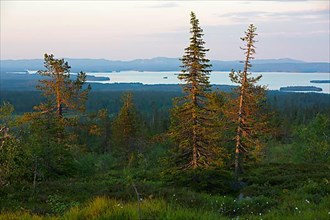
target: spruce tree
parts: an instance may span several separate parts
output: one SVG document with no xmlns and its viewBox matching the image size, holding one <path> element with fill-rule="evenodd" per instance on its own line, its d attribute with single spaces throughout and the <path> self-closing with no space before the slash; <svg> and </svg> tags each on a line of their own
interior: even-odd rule
<svg viewBox="0 0 330 220">
<path fill-rule="evenodd" d="M 257 160 L 260 155 L 262 148 L 262 143 L 260 138 L 262 133 L 266 132 L 267 124 L 267 116 L 265 106 L 265 86 L 256 85 L 263 75 L 252 77 L 250 72 L 251 64 L 251 60 L 255 58 L 253 56 L 255 53 L 255 38 L 257 35 L 255 26 L 251 23 L 245 33 L 246 35 L 240 39 L 247 43 L 241 48 L 244 52 L 245 56 L 244 67 L 243 71 L 234 72 L 233 70 L 230 74 L 230 77 L 233 82 L 239 84 L 237 91 L 238 96 L 234 101 L 236 102 L 235 106 L 233 121 L 234 119 L 236 127 L 235 148 L 235 176 L 237 177 L 240 172 L 243 172 L 242 164 L 246 156 Z"/>
<path fill-rule="evenodd" d="M 124 93 L 122 97 L 123 105 L 119 112 L 117 116 L 114 120 L 112 126 L 112 133 L 113 145 L 119 155 L 123 156 L 125 159 L 129 159 L 131 155 L 140 151 L 141 133 L 141 122 L 138 116 L 138 114 L 133 102 L 131 93 Z"/>
<path fill-rule="evenodd" d="M 183 86 L 184 96 L 174 100 L 174 107 L 171 112 L 171 120 L 170 135 L 178 146 L 177 159 L 180 167 L 185 169 L 188 168 L 196 169 L 198 167 L 204 167 L 209 165 L 215 157 L 213 135 L 214 133 L 209 130 L 212 129 L 212 123 L 209 116 L 209 112 L 206 107 L 208 102 L 207 98 L 207 94 L 210 88 L 209 77 L 210 69 L 211 65 L 206 57 L 206 52 L 210 51 L 204 47 L 205 43 L 202 38 L 203 34 L 203 30 L 199 25 L 199 21 L 193 12 L 191 12 L 191 18 L 190 22 L 191 26 L 190 33 L 191 33 L 190 44 L 185 50 L 185 52 L 181 60 L 182 62 L 182 70 L 178 77 L 184 83 Z"/>
</svg>

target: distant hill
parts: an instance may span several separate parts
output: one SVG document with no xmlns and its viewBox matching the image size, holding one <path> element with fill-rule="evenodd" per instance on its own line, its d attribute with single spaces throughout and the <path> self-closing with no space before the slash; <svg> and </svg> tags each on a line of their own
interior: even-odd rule
<svg viewBox="0 0 330 220">
<path fill-rule="evenodd" d="M 65 58 L 65 60 L 69 62 L 73 72 L 83 71 L 88 72 L 99 72 L 122 71 L 126 71 L 130 70 L 135 71 L 179 71 L 181 63 L 179 58 L 156 57 L 151 59 L 138 59 L 130 61 L 118 61 L 102 59 L 77 59 Z M 260 72 L 330 72 L 330 63 L 324 62 L 307 62 L 285 58 L 283 59 L 272 59 L 256 60 L 252 61 L 253 66 L 251 71 Z M 43 69 L 43 59 L 31 59 L 29 60 L 0 60 L 1 68 L 1 72 L 17 72 L 29 70 L 38 70 Z M 230 71 L 231 69 L 238 70 L 242 70 L 243 64 L 238 61 L 226 61 L 212 60 L 211 63 L 213 65 L 212 69 L 215 71 Z"/>
</svg>

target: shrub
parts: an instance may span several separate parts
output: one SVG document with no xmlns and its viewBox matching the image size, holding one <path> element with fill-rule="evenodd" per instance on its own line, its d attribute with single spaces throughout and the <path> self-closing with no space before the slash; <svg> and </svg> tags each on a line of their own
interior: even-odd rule
<svg viewBox="0 0 330 220">
<path fill-rule="evenodd" d="M 194 170 L 187 170 L 183 171 L 179 170 L 172 172 L 165 173 L 163 176 L 164 181 L 171 185 L 178 187 L 186 187 L 193 190 L 197 192 L 204 192 L 209 193 L 226 194 L 234 192 L 231 187 L 231 183 L 233 179 L 231 173 L 227 171 L 218 169 L 201 169 L 199 168 Z"/>
</svg>

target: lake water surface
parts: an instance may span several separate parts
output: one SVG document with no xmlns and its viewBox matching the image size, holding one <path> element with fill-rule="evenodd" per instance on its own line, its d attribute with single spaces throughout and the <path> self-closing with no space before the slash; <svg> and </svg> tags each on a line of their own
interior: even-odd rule
<svg viewBox="0 0 330 220">
<path fill-rule="evenodd" d="M 264 73 L 253 73 L 252 76 L 256 76 L 262 74 L 262 77 L 259 84 L 263 85 L 267 85 L 269 90 L 278 90 L 284 86 L 314 86 L 322 88 L 322 93 L 330 93 L 330 83 L 310 83 L 311 80 L 330 80 L 330 73 L 299 73 L 277 72 L 266 72 Z M 100 81 L 100 83 L 129 83 L 136 82 L 146 84 L 173 84 L 182 83 L 178 80 L 177 75 L 181 72 L 149 72 L 127 71 L 121 71 L 123 72 L 101 73 L 86 73 L 89 75 L 110 77 L 110 81 Z M 231 82 L 229 76 L 229 72 L 223 72 L 215 71 L 210 74 L 210 80 L 211 84 L 215 84 L 236 85 Z"/>
</svg>

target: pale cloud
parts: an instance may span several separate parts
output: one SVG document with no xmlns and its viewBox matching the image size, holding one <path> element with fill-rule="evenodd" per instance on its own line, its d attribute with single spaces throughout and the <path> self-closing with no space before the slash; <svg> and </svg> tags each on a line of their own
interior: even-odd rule
<svg viewBox="0 0 330 220">
<path fill-rule="evenodd" d="M 290 21 L 300 19 L 309 19 L 305 22 L 325 21 L 329 22 L 329 9 L 318 9 L 317 10 L 313 10 L 291 11 L 280 12 L 276 11 L 250 11 L 234 13 L 227 13 L 219 15 L 218 16 L 218 17 L 223 18 L 230 20 L 235 23 L 246 22 L 247 20 L 250 21 L 259 22 L 278 21 L 276 22 Z"/>
<path fill-rule="evenodd" d="M 165 2 L 161 2 L 160 0 L 160 2 L 150 5 L 146 6 L 149 8 L 168 8 L 179 7 L 180 4 L 177 2 L 169 1 Z"/>
<path fill-rule="evenodd" d="M 318 30 L 314 31 L 307 31 L 309 32 L 304 31 L 296 32 L 297 31 L 289 32 L 263 32 L 259 33 L 259 35 L 266 36 L 275 36 L 294 37 L 298 37 L 302 35 L 322 35 L 329 34 L 329 30 Z"/>
</svg>

